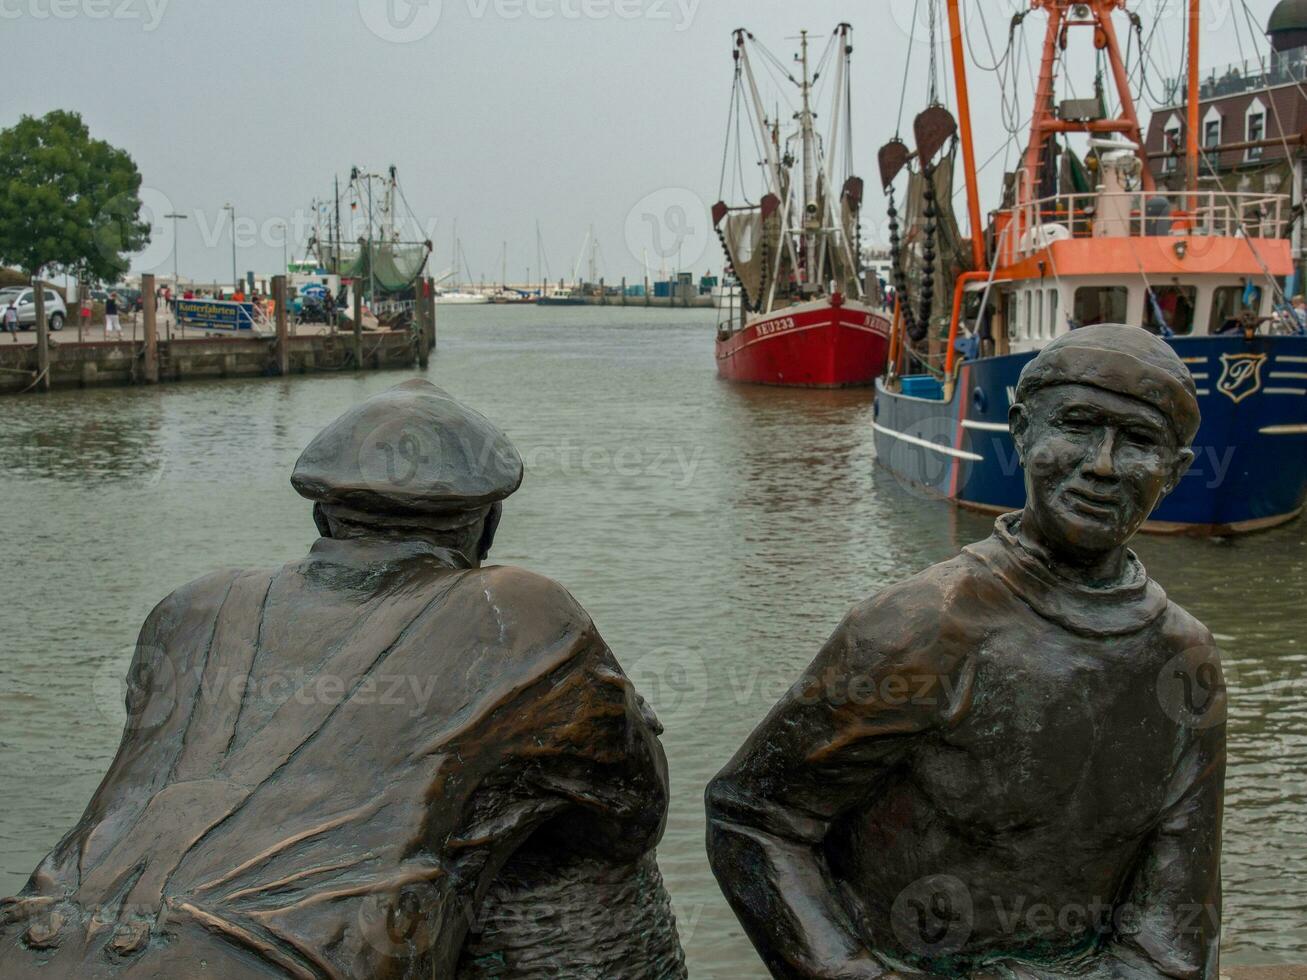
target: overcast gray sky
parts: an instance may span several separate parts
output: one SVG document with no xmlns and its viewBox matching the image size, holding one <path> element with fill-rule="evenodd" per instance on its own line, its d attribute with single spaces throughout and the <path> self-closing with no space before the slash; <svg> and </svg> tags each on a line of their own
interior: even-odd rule
<svg viewBox="0 0 1307 980">
<path fill-rule="evenodd" d="M 280 223 L 307 224 L 312 198 L 329 194 L 333 176 L 355 165 L 378 171 L 395 164 L 413 210 L 435 229 L 435 271 L 449 267 L 454 220 L 474 276 L 499 279 L 501 242 L 508 242 L 508 278 L 537 277 L 535 222 L 540 221 L 551 273 L 569 277 L 589 225 L 600 240 L 601 274 L 639 278 L 650 229 L 640 215 L 716 200 L 732 76 L 730 31 L 747 26 L 779 56 L 789 57 L 799 28 L 811 30 L 821 44 L 840 20 L 854 25 L 853 96 L 856 165 L 868 182 L 867 233 L 874 238 L 884 218 L 875 172 L 875 149 L 894 133 L 905 64 L 912 55 L 905 124 L 925 103 L 929 51 L 924 42 L 925 0 L 327 0 L 0 0 L 0 69 L 4 82 L 0 127 L 59 107 L 79 111 L 95 135 L 127 149 L 140 166 L 156 228 L 154 245 L 135 263 L 138 271 L 172 272 L 171 231 L 160 216 L 168 205 L 192 216 L 180 228 L 178 257 L 183 275 L 224 280 L 231 275 L 231 240 L 225 202 L 237 208 L 239 268 L 273 273 L 281 264 Z M 1001 152 L 981 177 L 985 196 L 993 200 L 1007 143 L 996 75 L 972 69 L 980 160 Z M 1254 56 L 1242 0 L 1207 0 L 1203 66 Z M 1144 0 L 1131 5 L 1157 33 L 1152 54 L 1162 73 L 1178 69 L 1184 0 Z M 680 260 L 696 273 L 721 266 L 704 214 L 689 213 Z M 1030 105 L 1031 67 L 1042 33 L 1042 16 L 1031 16 L 1025 29 L 1025 53 L 1013 58 L 1023 113 Z M 994 52 L 1002 55 L 1010 16 L 1025 0 L 984 0 Z M 979 0 L 965 2 L 977 59 L 990 62 Z M 1263 27 L 1275 0 L 1246 0 L 1253 21 Z M 918 6 L 922 24 L 912 45 L 907 35 Z"/>
</svg>

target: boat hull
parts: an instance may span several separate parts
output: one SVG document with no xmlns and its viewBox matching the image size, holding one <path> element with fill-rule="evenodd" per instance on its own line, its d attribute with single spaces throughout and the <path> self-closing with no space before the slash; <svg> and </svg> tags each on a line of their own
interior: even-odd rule
<svg viewBox="0 0 1307 980">
<path fill-rule="evenodd" d="M 890 322 L 882 315 L 860 304 L 847 302 L 839 306 L 823 301 L 790 307 L 749 321 L 744 328 L 716 343 L 717 372 L 723 379 L 746 383 L 825 388 L 870 385 L 885 368 Z"/>
<path fill-rule="evenodd" d="M 1177 489 L 1160 504 L 1144 529 L 1151 532 L 1220 535 L 1252 532 L 1284 523 L 1300 514 L 1307 498 L 1307 336 L 1174 337 L 1168 341 L 1191 370 L 1199 395 L 1202 423 L 1194 441 L 1195 462 Z M 954 396 L 948 402 L 894 392 L 877 382 L 874 428 L 878 462 L 903 483 L 978 510 L 1003 511 L 1019 509 L 1025 502 L 1024 478 L 1006 422 L 1021 370 L 1035 355 L 1030 352 L 963 362 Z"/>
</svg>

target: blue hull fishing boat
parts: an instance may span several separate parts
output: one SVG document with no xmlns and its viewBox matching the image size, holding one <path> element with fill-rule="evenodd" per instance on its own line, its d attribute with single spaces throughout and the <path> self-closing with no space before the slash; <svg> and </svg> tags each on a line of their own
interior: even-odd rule
<svg viewBox="0 0 1307 980">
<path fill-rule="evenodd" d="M 1097 321 L 1133 323 L 1164 337 L 1190 368 L 1200 400 L 1203 421 L 1194 443 L 1196 462 L 1179 486 L 1154 512 L 1146 531 L 1229 535 L 1269 528 L 1298 516 L 1307 498 L 1307 334 L 1286 301 L 1281 282 L 1293 273 L 1288 196 L 1225 190 L 1213 177 L 1199 181 L 1197 50 L 1197 3 L 1190 31 L 1189 118 L 1182 188 L 1160 187 L 1151 174 L 1112 20 L 1121 0 L 1036 0 L 1031 9 L 1049 17 L 1029 142 L 1020 167 L 1008 180 L 1004 204 L 982 225 L 977 197 L 958 0 L 948 1 L 960 125 L 939 105 L 917 117 L 915 153 L 897 138 L 881 150 L 881 176 L 890 199 L 891 243 L 897 298 L 889 371 L 876 385 L 874 428 L 878 460 L 901 481 L 971 508 L 998 512 L 1020 508 L 1025 498 L 1023 477 L 1007 424 L 1021 369 L 1056 335 Z M 1075 33 L 1090 35 L 1116 82 L 1120 113 L 1108 116 L 1103 98 L 1054 102 L 1054 69 Z M 966 173 L 972 236 L 951 268 L 943 219 L 953 154 L 960 146 Z M 946 346 L 931 345 L 933 277 L 947 266 L 952 275 L 952 309 Z M 909 198 L 925 218 L 900 240 L 893 194 L 895 178 L 909 170 Z M 1071 133 L 1086 133 L 1089 150 L 1083 163 L 1059 139 Z M 915 283 L 905 268 L 905 257 L 918 263 Z"/>
</svg>

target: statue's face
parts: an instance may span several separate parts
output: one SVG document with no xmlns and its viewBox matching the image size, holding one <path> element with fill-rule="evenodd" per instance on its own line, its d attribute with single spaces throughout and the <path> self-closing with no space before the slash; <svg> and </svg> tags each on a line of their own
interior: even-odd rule
<svg viewBox="0 0 1307 980">
<path fill-rule="evenodd" d="M 1161 412 L 1144 402 L 1090 386 L 1067 384 L 1040 389 L 1012 410 L 1013 433 L 1025 472 L 1028 511 L 1032 511 L 1053 546 L 1087 556 L 1109 552 L 1126 544 L 1161 500 L 1176 485 L 1193 458 L 1190 450 L 1178 446 L 1174 432 Z"/>
</svg>

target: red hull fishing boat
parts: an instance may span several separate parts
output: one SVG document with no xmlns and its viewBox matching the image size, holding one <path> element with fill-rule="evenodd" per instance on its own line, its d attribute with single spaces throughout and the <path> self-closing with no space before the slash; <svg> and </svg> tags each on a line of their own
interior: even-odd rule
<svg viewBox="0 0 1307 980">
<path fill-rule="evenodd" d="M 861 304 L 845 302 L 839 293 L 829 299 L 785 308 L 768 317 L 754 317 L 742 329 L 729 333 L 716 344 L 719 376 L 734 381 L 824 387 L 866 385 L 885 364 L 888 341 L 888 320 Z"/>
<path fill-rule="evenodd" d="M 782 142 L 779 122 L 765 113 L 749 51 L 762 46 L 745 30 L 735 32 L 735 91 L 728 128 L 731 134 L 723 167 L 723 200 L 714 206 L 712 217 L 729 264 L 728 273 L 739 285 L 722 306 L 716 348 L 718 375 L 731 381 L 813 387 L 870 386 L 886 366 L 890 321 L 878 312 L 879 295 L 869 295 L 863 280 L 859 223 L 864 184 L 847 170 L 852 155 L 849 133 L 851 28 L 843 23 L 834 32 L 814 71 L 810 70 L 807 32 L 801 36 L 798 79 L 783 69 L 783 80 L 799 87 L 798 130 Z M 746 155 L 765 151 L 763 194 L 756 204 L 727 205 L 728 193 L 748 202 L 748 189 L 742 187 Z M 818 138 L 811 104 L 814 83 L 833 72 L 830 131 L 823 141 Z M 742 131 L 747 126 L 754 142 L 744 151 Z M 779 59 L 760 49 L 769 66 L 780 66 Z M 842 163 L 846 172 L 837 175 L 836 164 Z"/>
</svg>

